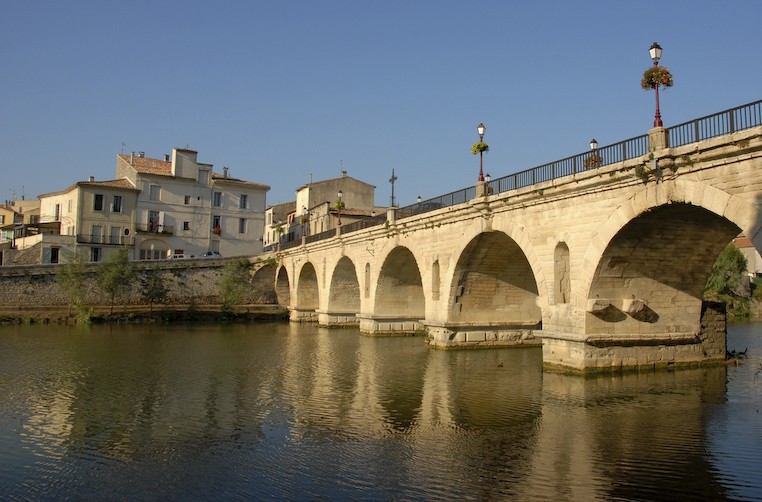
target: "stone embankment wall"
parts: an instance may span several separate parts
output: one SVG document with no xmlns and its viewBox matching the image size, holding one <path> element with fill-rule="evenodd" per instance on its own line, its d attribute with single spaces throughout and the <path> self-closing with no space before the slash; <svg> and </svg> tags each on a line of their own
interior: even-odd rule
<svg viewBox="0 0 762 502">
<path fill-rule="evenodd" d="M 140 280 L 149 275 L 158 275 L 167 291 L 166 304 L 221 304 L 219 287 L 223 266 L 229 259 L 199 259 L 170 261 L 138 262 L 134 264 L 135 274 L 126 292 L 115 298 L 115 305 L 145 305 Z M 55 278 L 64 265 L 37 265 L 28 266 L 0 267 L 0 286 L 3 307 L 37 307 L 42 306 L 61 307 L 68 306 L 71 300 Z M 248 278 L 241 278 L 249 283 L 242 304 L 277 304 L 274 288 L 274 265 L 262 262 L 253 264 Z M 84 275 L 84 305 L 109 305 L 111 298 L 98 286 L 97 264 L 87 264 Z"/>
</svg>

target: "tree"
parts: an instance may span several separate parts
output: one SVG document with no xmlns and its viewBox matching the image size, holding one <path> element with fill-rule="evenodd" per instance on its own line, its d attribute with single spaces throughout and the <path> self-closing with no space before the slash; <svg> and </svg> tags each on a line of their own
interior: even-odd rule
<svg viewBox="0 0 762 502">
<path fill-rule="evenodd" d="M 78 313 L 78 319 L 85 320 L 87 316 L 83 316 L 84 312 L 83 300 L 84 292 L 85 260 L 83 253 L 67 253 L 64 257 L 66 261 L 56 275 L 56 280 L 69 299 L 68 314 L 70 317 L 72 305 Z"/>
<path fill-rule="evenodd" d="M 750 284 L 747 272 L 747 261 L 743 254 L 736 248 L 734 244 L 730 243 L 723 250 L 714 264 L 705 288 L 704 298 L 708 300 L 721 301 L 727 304 L 729 314 L 740 317 L 748 315 L 749 311 Z"/>
<path fill-rule="evenodd" d="M 110 295 L 111 305 L 110 313 L 113 314 L 113 308 L 116 295 L 120 294 L 127 289 L 134 276 L 134 270 L 128 258 L 128 252 L 126 248 L 120 248 L 116 253 L 112 254 L 105 260 L 99 264 L 97 272 L 100 287 L 106 293 Z"/>
<path fill-rule="evenodd" d="M 250 277 L 249 272 L 251 268 L 251 264 L 247 259 L 243 258 L 242 259 L 231 261 L 225 264 L 222 269 L 222 274 L 218 284 L 223 312 L 231 312 L 234 306 L 242 302 L 250 281 Z"/>
<path fill-rule="evenodd" d="M 147 272 L 142 276 L 140 281 L 141 287 L 141 296 L 144 301 L 149 303 L 151 313 L 154 303 L 162 303 L 166 301 L 168 297 L 168 291 L 164 283 L 158 274 L 158 271 L 150 271 L 152 272 Z"/>
</svg>

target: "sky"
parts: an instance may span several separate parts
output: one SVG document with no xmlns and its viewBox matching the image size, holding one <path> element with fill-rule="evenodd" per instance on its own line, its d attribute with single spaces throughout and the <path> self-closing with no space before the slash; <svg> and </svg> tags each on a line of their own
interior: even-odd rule
<svg viewBox="0 0 762 502">
<path fill-rule="evenodd" d="M 294 200 L 296 189 L 308 182 L 348 175 L 376 186 L 376 205 L 390 204 L 392 168 L 396 173 L 395 198 L 401 206 L 475 185 L 480 160 L 470 152 L 479 122 L 486 125 L 484 169 L 493 179 L 586 151 L 593 137 L 601 147 L 646 133 L 653 123 L 655 93 L 640 89 L 641 74 L 653 64 L 647 51 L 654 40 L 664 48 L 660 64 L 669 68 L 676 84 L 660 93 L 661 113 L 666 127 L 762 99 L 761 3 L 757 0 L 633 2 L 615 1 L 471 1 L 429 0 L 129 1 L 69 1 L 5 1 L 0 16 L 0 143 L 1 201 L 61 190 L 92 175 L 98 180 L 114 179 L 117 154 L 142 151 L 151 158 L 161 158 L 175 147 L 197 150 L 199 162 L 213 164 L 216 172 L 228 165 L 231 176 L 269 185 L 267 205 Z"/>
</svg>

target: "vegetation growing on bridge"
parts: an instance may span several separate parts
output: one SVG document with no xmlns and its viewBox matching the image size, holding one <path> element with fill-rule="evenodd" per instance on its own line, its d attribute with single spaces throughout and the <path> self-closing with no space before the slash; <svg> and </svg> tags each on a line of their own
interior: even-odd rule
<svg viewBox="0 0 762 502">
<path fill-rule="evenodd" d="M 749 279 L 747 273 L 747 260 L 738 248 L 731 242 L 724 249 L 716 261 L 707 282 L 704 297 L 707 300 L 724 302 L 727 306 L 727 311 L 730 318 L 748 317 L 750 313 L 750 302 L 751 292 Z"/>
</svg>

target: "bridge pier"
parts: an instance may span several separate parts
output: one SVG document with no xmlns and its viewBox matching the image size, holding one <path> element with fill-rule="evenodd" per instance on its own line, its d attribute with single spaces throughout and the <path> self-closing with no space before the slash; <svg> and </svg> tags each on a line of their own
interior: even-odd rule
<svg viewBox="0 0 762 502">
<path fill-rule="evenodd" d="M 339 327 L 356 326 L 360 323 L 355 312 L 339 312 L 317 311 L 318 319 L 317 321 L 319 326 L 324 327 Z"/>
<path fill-rule="evenodd" d="M 425 326 L 427 335 L 427 345 L 437 348 L 460 348 L 506 346 L 540 346 L 543 340 L 538 336 L 539 326 L 508 325 L 464 323 L 454 324 L 438 324 L 427 322 Z"/>
<path fill-rule="evenodd" d="M 634 333 L 624 334 L 568 334 L 543 331 L 542 335 L 543 353 L 543 363 L 546 368 L 577 372 L 594 372 L 624 369 L 653 368 L 667 368 L 677 366 L 694 366 L 723 364 L 726 353 L 726 318 L 725 305 L 706 301 L 702 306 L 700 332 L 651 333 L 647 334 Z"/>
<path fill-rule="evenodd" d="M 414 319 L 388 316 L 375 316 L 360 314 L 356 314 L 359 320 L 360 332 L 370 335 L 394 335 L 417 334 L 423 332 L 425 328 L 422 322 Z"/>
<path fill-rule="evenodd" d="M 291 307 L 289 310 L 289 320 L 292 322 L 306 323 L 311 322 L 318 322 L 318 315 L 315 309 L 301 309 L 297 307 Z"/>
</svg>

